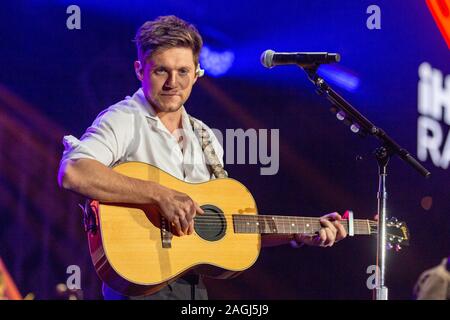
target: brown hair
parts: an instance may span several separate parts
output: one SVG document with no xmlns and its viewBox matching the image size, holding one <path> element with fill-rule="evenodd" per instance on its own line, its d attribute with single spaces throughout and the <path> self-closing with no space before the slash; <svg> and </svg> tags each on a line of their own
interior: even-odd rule
<svg viewBox="0 0 450 320">
<path fill-rule="evenodd" d="M 152 56 L 157 51 L 175 47 L 186 47 L 192 49 L 194 58 L 195 65 L 198 66 L 200 50 L 201 50 L 203 43 L 202 39 L 197 29 L 191 24 L 173 15 L 168 16 L 161 16 L 152 21 L 145 22 L 138 30 L 134 40 L 136 42 L 138 54 L 138 58 L 142 64 L 145 64 L 147 58 Z"/>
</svg>

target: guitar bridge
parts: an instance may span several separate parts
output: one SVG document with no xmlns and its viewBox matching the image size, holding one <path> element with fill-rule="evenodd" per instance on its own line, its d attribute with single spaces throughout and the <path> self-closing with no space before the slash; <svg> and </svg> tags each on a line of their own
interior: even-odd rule
<svg viewBox="0 0 450 320">
<path fill-rule="evenodd" d="M 165 248 L 171 248 L 171 242 L 173 235 L 170 230 L 170 227 L 166 219 L 161 216 L 161 233 L 162 247 Z"/>
</svg>

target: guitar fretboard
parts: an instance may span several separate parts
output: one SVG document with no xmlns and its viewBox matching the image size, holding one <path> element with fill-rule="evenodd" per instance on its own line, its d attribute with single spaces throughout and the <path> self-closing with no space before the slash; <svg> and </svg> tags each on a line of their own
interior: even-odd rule
<svg viewBox="0 0 450 320">
<path fill-rule="evenodd" d="M 233 222 L 234 232 L 238 233 L 281 234 L 290 234 L 299 233 L 312 235 L 319 231 L 322 227 L 320 222 L 320 218 L 308 217 L 281 216 L 257 215 L 249 215 L 235 214 L 233 217 Z M 368 235 L 376 233 L 377 225 L 376 221 L 358 219 L 354 219 L 354 235 Z M 349 226 L 348 220 L 341 220 L 340 222 L 348 233 Z"/>
</svg>

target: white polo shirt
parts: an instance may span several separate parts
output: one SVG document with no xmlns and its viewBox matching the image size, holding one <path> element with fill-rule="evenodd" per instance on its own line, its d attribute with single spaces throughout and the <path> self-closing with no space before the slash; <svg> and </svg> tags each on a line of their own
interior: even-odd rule
<svg viewBox="0 0 450 320">
<path fill-rule="evenodd" d="M 101 112 L 79 140 L 73 136 L 64 136 L 63 141 L 65 148 L 61 162 L 67 159 L 87 158 L 96 160 L 107 166 L 112 167 L 120 163 L 131 161 L 138 161 L 154 165 L 179 179 L 189 182 L 203 182 L 213 178 L 206 165 L 206 160 L 199 141 L 194 133 L 186 110 L 182 106 L 182 142 L 178 143 L 176 136 L 171 134 L 161 121 L 145 97 L 141 87 L 132 97 L 128 96 L 123 100 Z M 210 128 L 200 121 L 210 134 L 213 147 L 223 166 L 223 148 Z"/>
</svg>

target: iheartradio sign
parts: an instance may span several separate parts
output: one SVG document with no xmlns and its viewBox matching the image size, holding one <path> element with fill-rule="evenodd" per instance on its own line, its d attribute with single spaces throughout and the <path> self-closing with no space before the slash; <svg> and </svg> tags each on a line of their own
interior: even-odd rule
<svg viewBox="0 0 450 320">
<path fill-rule="evenodd" d="M 450 75 L 445 75 L 441 70 L 434 68 L 427 62 L 423 62 L 419 67 L 418 100 L 418 110 L 420 115 L 418 119 L 417 152 L 417 156 L 421 161 L 425 161 L 430 158 L 435 166 L 444 169 L 448 169 L 450 164 Z"/>
</svg>

